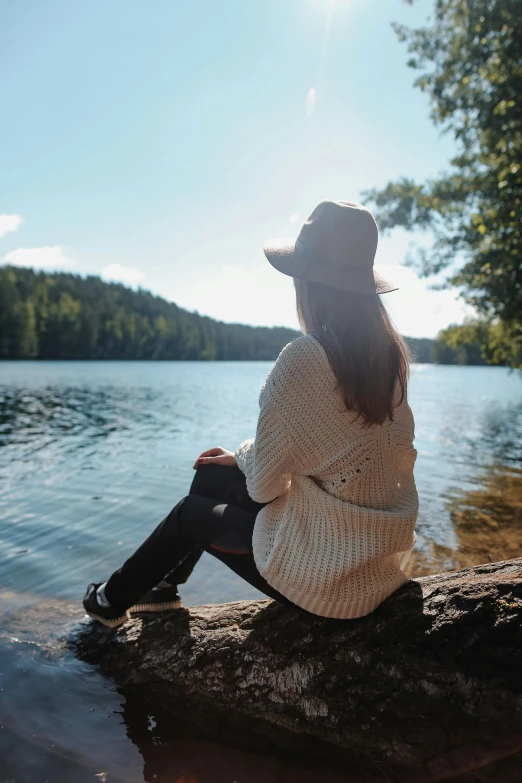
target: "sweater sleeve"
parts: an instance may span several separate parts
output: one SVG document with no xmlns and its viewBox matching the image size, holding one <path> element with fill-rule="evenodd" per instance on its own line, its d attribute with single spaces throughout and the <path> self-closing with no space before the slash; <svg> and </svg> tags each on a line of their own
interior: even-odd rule
<svg viewBox="0 0 522 783">
<path fill-rule="evenodd" d="M 292 467 L 285 430 L 277 411 L 268 406 L 261 409 L 258 420 L 255 438 L 250 438 L 240 443 L 235 452 L 237 464 L 245 475 L 248 493 L 253 500 L 260 503 L 267 503 L 284 493 L 290 487 L 290 475 Z"/>
<path fill-rule="evenodd" d="M 282 402 L 288 403 L 293 388 L 288 374 L 289 354 L 287 345 L 279 355 L 261 390 L 259 397 L 260 411 L 257 424 L 255 438 L 249 438 L 240 443 L 235 452 L 237 464 L 245 475 L 247 488 L 250 497 L 257 502 L 268 503 L 289 489 L 292 473 L 300 471 L 292 441 L 292 424 L 284 415 Z"/>
</svg>

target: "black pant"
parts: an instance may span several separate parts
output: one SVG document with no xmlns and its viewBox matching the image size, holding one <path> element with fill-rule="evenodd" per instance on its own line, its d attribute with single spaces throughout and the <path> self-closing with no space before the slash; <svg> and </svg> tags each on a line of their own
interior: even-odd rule
<svg viewBox="0 0 522 783">
<path fill-rule="evenodd" d="M 248 494 L 244 475 L 238 467 L 207 464 L 198 467 L 187 496 L 181 499 L 169 514 L 126 562 L 109 579 L 105 588 L 106 597 L 113 606 L 123 611 L 131 606 L 163 579 L 174 585 L 182 584 L 187 580 L 204 551 L 219 559 L 246 581 L 271 598 L 294 605 L 269 585 L 257 570 L 252 553 L 252 536 L 257 512 L 265 505 L 252 500 Z"/>
</svg>

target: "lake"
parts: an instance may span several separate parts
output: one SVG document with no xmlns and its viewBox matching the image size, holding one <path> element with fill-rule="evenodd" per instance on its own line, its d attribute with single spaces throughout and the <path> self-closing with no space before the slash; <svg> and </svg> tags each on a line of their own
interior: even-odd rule
<svg viewBox="0 0 522 783">
<path fill-rule="evenodd" d="M 233 450 L 242 439 L 255 435 L 259 391 L 272 362 L 126 362 L 0 362 L 0 621 L 0 781 L 60 783 L 91 781 L 184 781 L 198 783 L 317 780 L 317 773 L 293 760 L 271 757 L 224 745 L 187 723 L 157 715 L 134 694 L 122 693 L 88 666 L 78 662 L 55 640 L 84 615 L 80 602 L 88 582 L 100 581 L 109 575 L 188 490 L 194 474 L 192 464 L 201 452 L 217 444 Z M 420 499 L 416 546 L 407 571 L 414 576 L 522 555 L 522 376 L 504 368 L 416 365 L 410 382 L 409 399 L 415 418 L 418 457 L 415 472 Z M 185 606 L 258 597 L 258 592 L 206 554 L 182 592 Z"/>
</svg>

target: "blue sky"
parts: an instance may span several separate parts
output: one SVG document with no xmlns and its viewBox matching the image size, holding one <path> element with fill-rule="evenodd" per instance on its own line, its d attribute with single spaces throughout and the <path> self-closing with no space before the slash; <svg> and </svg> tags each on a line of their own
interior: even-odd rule
<svg viewBox="0 0 522 783">
<path fill-rule="evenodd" d="M 393 19 L 414 26 L 424 23 L 433 0 L 418 0 L 412 7 L 399 0 L 156 0 L 90 0 L 89 4 L 64 0 L 4 0 L 0 8 L 0 91 L 3 99 L 0 132 L 0 262 L 96 274 L 147 288 L 187 308 L 230 322 L 297 326 L 292 280 L 274 270 L 263 257 L 262 243 L 272 236 L 294 236 L 317 202 L 324 198 L 361 200 L 360 192 L 402 175 L 423 179 L 441 171 L 454 150 L 450 136 L 440 136 L 429 120 L 427 98 L 412 86 L 415 75 L 406 65 L 407 53 L 389 26 Z M 434 292 L 409 269 L 401 266 L 411 241 L 428 239 L 397 232 L 380 242 L 376 263 L 401 289 L 383 297 L 403 334 L 429 336 L 468 313 L 453 291 Z"/>
</svg>

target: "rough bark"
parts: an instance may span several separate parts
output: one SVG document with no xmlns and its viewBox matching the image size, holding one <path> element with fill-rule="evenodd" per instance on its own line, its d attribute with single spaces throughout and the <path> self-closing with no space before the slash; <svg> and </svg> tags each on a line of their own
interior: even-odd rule
<svg viewBox="0 0 522 783">
<path fill-rule="evenodd" d="M 116 632 L 89 621 L 72 642 L 79 657 L 96 664 L 123 686 L 142 686 L 146 698 L 160 707 L 185 714 L 209 728 L 259 744 L 261 736 L 278 746 L 300 748 L 312 744 L 332 759 L 358 770 L 357 780 L 388 780 L 427 783 L 444 780 L 489 781 L 487 770 L 506 769 L 502 783 L 522 778 L 518 754 L 522 749 L 522 558 L 411 580 L 369 615 L 356 620 L 336 621 L 313 616 L 270 601 L 245 601 L 179 610 L 162 617 L 131 620 Z"/>
</svg>

